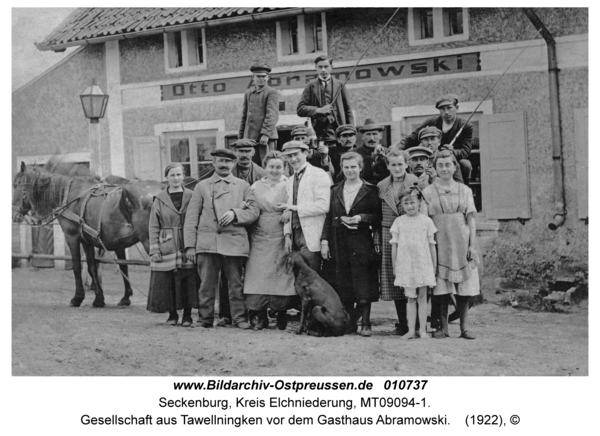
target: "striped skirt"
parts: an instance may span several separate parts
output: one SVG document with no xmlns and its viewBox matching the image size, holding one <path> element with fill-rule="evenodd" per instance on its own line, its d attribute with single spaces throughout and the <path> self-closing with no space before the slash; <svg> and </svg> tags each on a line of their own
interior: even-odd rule
<svg viewBox="0 0 600 436">
<path fill-rule="evenodd" d="M 380 282 L 381 290 L 381 299 L 385 301 L 398 300 L 405 299 L 404 289 L 394 285 L 394 279 L 392 259 L 392 245 L 390 241 L 392 238 L 389 227 L 381 226 L 382 241 L 382 245 L 381 249 L 382 253 L 382 261 Z"/>
</svg>

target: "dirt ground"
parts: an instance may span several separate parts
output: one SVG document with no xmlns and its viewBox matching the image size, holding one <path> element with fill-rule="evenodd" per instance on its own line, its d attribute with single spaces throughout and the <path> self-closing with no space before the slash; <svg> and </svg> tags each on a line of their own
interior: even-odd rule
<svg viewBox="0 0 600 436">
<path fill-rule="evenodd" d="M 451 338 L 405 341 L 388 333 L 394 328 L 395 314 L 392 302 L 376 302 L 372 309 L 373 337 L 365 338 L 355 335 L 336 338 L 319 338 L 293 334 L 298 321 L 289 323 L 287 331 L 271 329 L 257 332 L 228 328 L 203 329 L 166 326 L 167 314 L 154 314 L 145 310 L 149 271 L 133 271 L 131 281 L 141 292 L 134 291 L 131 307 L 116 306 L 123 293 L 122 280 L 111 265 L 102 271 L 107 305 L 104 309 L 92 308 L 93 294 L 89 293 L 80 308 L 69 307 L 69 302 L 75 292 L 72 272 L 49 269 L 17 268 L 12 270 L 12 375 L 69 376 L 164 376 L 168 375 L 229 376 L 461 376 L 469 375 L 486 376 L 551 376 L 588 375 L 588 309 L 586 300 L 567 314 L 520 311 L 493 303 L 499 297 L 483 285 L 486 303 L 471 309 L 472 331 L 477 337 L 475 341 L 460 340 L 458 324 L 450 324 Z"/>
</svg>

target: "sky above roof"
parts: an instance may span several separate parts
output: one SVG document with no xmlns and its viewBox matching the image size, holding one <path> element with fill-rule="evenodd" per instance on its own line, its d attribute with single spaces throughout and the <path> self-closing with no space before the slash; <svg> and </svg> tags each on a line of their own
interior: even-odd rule
<svg viewBox="0 0 600 436">
<path fill-rule="evenodd" d="M 33 43 L 41 41 L 57 27 L 76 8 L 12 8 L 12 91 L 16 90 L 44 72 L 75 49 L 71 48 L 62 53 L 55 53 L 51 51 L 40 52 Z"/>
</svg>

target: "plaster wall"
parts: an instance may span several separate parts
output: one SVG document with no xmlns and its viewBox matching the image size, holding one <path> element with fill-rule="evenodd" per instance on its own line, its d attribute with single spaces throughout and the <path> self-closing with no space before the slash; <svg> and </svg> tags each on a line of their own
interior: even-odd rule
<svg viewBox="0 0 600 436">
<path fill-rule="evenodd" d="M 122 84 L 128 84 L 175 79 L 188 76 L 199 77 L 213 74 L 239 72 L 243 75 L 254 62 L 266 62 L 275 67 L 303 64 L 311 66 L 312 61 L 277 62 L 275 27 L 275 21 L 262 21 L 228 26 L 207 27 L 206 32 L 207 54 L 207 69 L 192 73 L 165 73 L 163 35 L 120 41 L 122 58 L 121 67 Z M 468 41 L 425 45 L 414 47 L 409 46 L 407 31 L 409 10 L 403 7 L 366 54 L 364 59 L 383 56 L 417 53 L 486 44 L 527 40 L 535 37 L 535 30 L 525 15 L 518 8 L 469 8 L 469 22 L 470 32 Z M 335 61 L 356 60 L 371 42 L 374 36 L 395 11 L 391 8 L 341 8 L 326 13 L 328 52 Z M 588 16 L 586 8 L 535 8 L 536 11 L 555 37 L 588 33 Z"/>
<path fill-rule="evenodd" d="M 87 87 L 91 85 L 91 80 L 95 77 L 97 83 L 103 90 L 107 89 L 104 59 L 104 45 L 93 45 L 76 52 L 57 66 L 14 93 L 12 104 L 12 172 L 17 168 L 16 156 L 33 156 L 53 154 L 57 152 L 70 153 L 89 152 L 89 120 L 84 117 L 79 94 Z M 105 150 L 109 150 L 109 133 L 107 120 L 100 120 L 102 131 L 102 142 Z M 110 155 L 107 151 L 104 164 L 107 169 L 110 162 Z"/>
</svg>

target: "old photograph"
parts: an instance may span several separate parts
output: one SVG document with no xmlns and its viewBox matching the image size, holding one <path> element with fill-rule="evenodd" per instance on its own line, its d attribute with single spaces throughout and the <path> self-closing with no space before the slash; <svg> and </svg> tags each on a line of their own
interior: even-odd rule
<svg viewBox="0 0 600 436">
<path fill-rule="evenodd" d="M 588 253 L 588 104 L 589 10 L 583 7 L 362 7 L 12 8 L 12 281 L 11 376 L 22 376 L 400 377 L 413 376 L 589 376 Z"/>
</svg>

